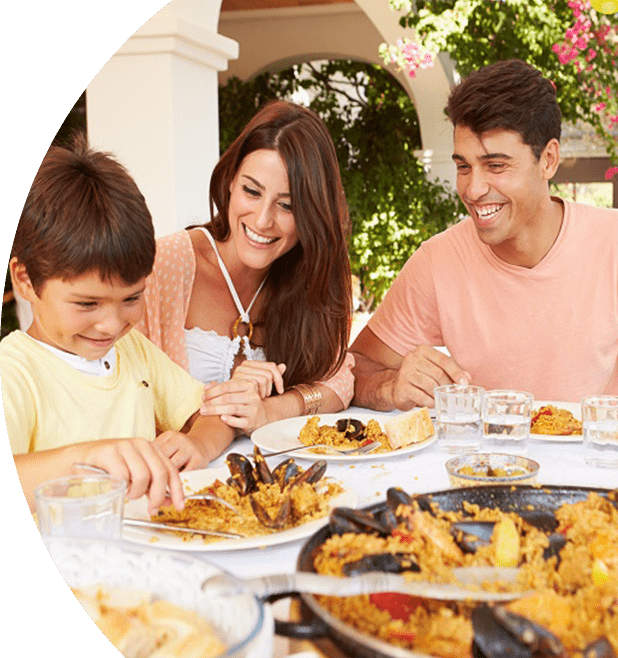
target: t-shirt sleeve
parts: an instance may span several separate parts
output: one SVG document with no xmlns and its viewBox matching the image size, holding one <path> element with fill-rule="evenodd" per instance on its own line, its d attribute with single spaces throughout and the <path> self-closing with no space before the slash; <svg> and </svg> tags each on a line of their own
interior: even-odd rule
<svg viewBox="0 0 618 658">
<path fill-rule="evenodd" d="M 32 438 L 35 432 L 36 422 L 36 412 L 32 390 L 28 383 L 27 377 L 22 374 L 18 366 L 10 361 L 2 360 L 0 364 L 0 371 L 2 394 L 2 399 L 7 429 L 12 454 L 24 454 L 29 452 L 32 446 Z"/>
<path fill-rule="evenodd" d="M 443 341 L 439 325 L 438 312 L 429 251 L 423 244 L 407 261 L 368 323 L 369 328 L 389 347 L 402 356 L 406 354 L 421 344 L 442 345 Z"/>
</svg>

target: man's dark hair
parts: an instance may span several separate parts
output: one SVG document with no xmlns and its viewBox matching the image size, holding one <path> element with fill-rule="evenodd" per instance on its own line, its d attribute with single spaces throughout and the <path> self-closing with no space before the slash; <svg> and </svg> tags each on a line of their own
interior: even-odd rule
<svg viewBox="0 0 618 658">
<path fill-rule="evenodd" d="M 471 73 L 452 90 L 448 100 L 446 112 L 454 127 L 461 126 L 467 127 L 478 136 L 495 129 L 510 130 L 519 133 L 524 143 L 530 146 L 537 161 L 548 142 L 554 138 L 559 140 L 561 132 L 561 114 L 553 84 L 534 67 L 519 59 L 509 59 L 489 65 Z"/>
<path fill-rule="evenodd" d="M 11 255 L 24 265 L 34 289 L 37 293 L 48 278 L 69 279 L 96 270 L 105 281 L 115 276 L 130 286 L 150 273 L 153 266 L 156 246 L 152 219 L 144 198 L 126 169 L 109 154 L 89 149 L 85 135 L 78 134 L 69 149 L 53 145 L 47 153 L 34 179 L 17 227 Z"/>
</svg>

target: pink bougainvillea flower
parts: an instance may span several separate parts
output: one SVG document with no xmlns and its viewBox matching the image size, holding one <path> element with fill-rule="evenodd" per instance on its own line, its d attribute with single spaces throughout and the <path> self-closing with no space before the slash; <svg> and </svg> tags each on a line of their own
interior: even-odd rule
<svg viewBox="0 0 618 658">
<path fill-rule="evenodd" d="M 614 175 L 618 174 L 618 167 L 614 166 L 615 167 L 610 167 L 605 173 L 605 178 L 606 180 L 610 180 Z"/>
</svg>

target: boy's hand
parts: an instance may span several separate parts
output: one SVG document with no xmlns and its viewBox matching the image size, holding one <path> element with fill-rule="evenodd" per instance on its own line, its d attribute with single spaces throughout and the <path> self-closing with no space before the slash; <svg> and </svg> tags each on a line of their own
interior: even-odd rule
<svg viewBox="0 0 618 658">
<path fill-rule="evenodd" d="M 105 439 L 83 445 L 87 449 L 80 461 L 105 469 L 114 478 L 123 479 L 128 482 L 127 498 L 136 499 L 147 493 L 149 500 L 149 513 L 154 514 L 169 496 L 176 509 L 184 509 L 184 496 L 182 484 L 178 471 L 159 445 L 142 438 L 130 438 L 128 439 Z"/>
<path fill-rule="evenodd" d="M 165 455 L 178 470 L 194 470 L 206 467 L 210 461 L 210 454 L 206 451 L 204 446 L 198 441 L 183 433 L 169 430 L 162 433 L 156 437 L 155 442 Z"/>
</svg>

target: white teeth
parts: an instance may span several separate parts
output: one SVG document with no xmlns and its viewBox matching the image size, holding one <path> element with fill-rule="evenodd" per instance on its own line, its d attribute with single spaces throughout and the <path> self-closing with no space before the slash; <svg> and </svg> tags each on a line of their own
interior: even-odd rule
<svg viewBox="0 0 618 658">
<path fill-rule="evenodd" d="M 267 238 L 259 235 L 250 229 L 250 228 L 243 224 L 245 232 L 250 239 L 255 242 L 262 244 L 269 244 L 275 242 L 277 238 Z"/>
<path fill-rule="evenodd" d="M 484 206 L 475 208 L 477 214 L 481 219 L 486 220 L 490 219 L 499 212 L 503 205 L 492 205 L 490 206 Z"/>
</svg>

